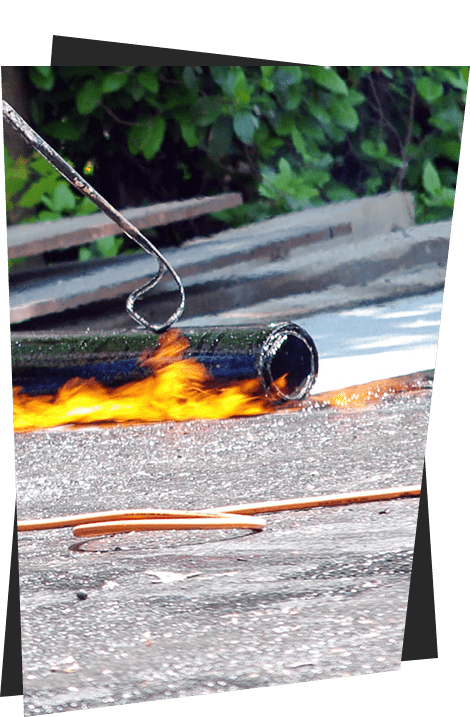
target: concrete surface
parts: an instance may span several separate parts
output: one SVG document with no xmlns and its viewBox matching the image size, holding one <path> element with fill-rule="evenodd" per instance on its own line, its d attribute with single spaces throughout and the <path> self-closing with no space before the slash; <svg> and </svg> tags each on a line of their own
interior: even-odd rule
<svg viewBox="0 0 470 717">
<path fill-rule="evenodd" d="M 315 290 L 318 300 L 308 310 L 324 310 L 338 305 L 337 291 L 340 286 L 345 297 L 353 290 L 349 304 L 439 288 L 443 286 L 450 231 L 450 221 L 414 227 L 411 194 L 393 193 L 296 212 L 245 227 L 224 231 L 208 239 L 195 239 L 176 249 L 168 249 L 164 255 L 180 275 L 187 293 L 185 317 L 191 318 L 215 309 L 219 312 Z M 10 281 L 11 320 L 14 324 L 31 320 L 47 322 L 47 315 L 56 314 L 51 320 L 57 326 L 104 328 L 103 323 L 112 328 L 123 328 L 134 324 L 124 311 L 125 296 L 157 273 L 155 259 L 143 253 L 103 261 L 54 267 L 41 274 L 19 274 Z M 174 283 L 168 272 L 159 284 L 158 293 L 145 297 L 146 316 L 156 324 L 175 308 Z M 109 302 L 119 297 L 122 305 Z"/>
<path fill-rule="evenodd" d="M 202 302 L 196 316 L 192 317 L 189 312 L 184 312 L 180 325 L 217 325 L 217 323 L 238 324 L 291 320 L 295 317 L 298 322 L 314 314 L 326 313 L 330 314 L 341 310 L 345 311 L 373 307 L 381 303 L 387 305 L 393 301 L 402 299 L 407 300 L 419 295 L 442 292 L 445 278 L 445 263 L 418 266 L 408 270 L 401 269 L 392 271 L 366 283 L 345 287 L 340 284 L 335 284 L 323 290 L 310 289 L 304 292 L 273 298 L 266 298 L 249 305 L 232 306 L 224 302 L 223 291 L 220 304 L 224 309 L 208 302 Z M 161 304 L 160 317 L 164 315 L 164 307 L 169 312 L 175 305 L 174 300 L 172 304 Z M 208 313 L 212 305 L 217 306 L 216 312 Z M 100 321 L 105 322 L 105 314 Z"/>
<path fill-rule="evenodd" d="M 227 531 L 124 535 L 79 543 L 69 529 L 19 535 L 25 714 L 29 715 L 303 681 L 397 669 L 400 662 L 418 507 L 417 498 L 396 501 L 264 515 L 269 523 L 263 532 Z M 430 399 L 430 389 L 395 396 L 366 410 L 315 409 L 308 403 L 304 410 L 238 419 L 125 427 L 46 431 L 15 436 L 19 519 L 57 515 L 69 512 L 130 507 L 202 508 L 221 504 L 370 489 L 417 483 L 421 481 Z M 83 601 L 76 596 L 81 589 L 87 594 Z"/>
<path fill-rule="evenodd" d="M 433 370 L 435 366 L 439 334 L 443 292 L 439 291 L 352 309 L 300 317 L 298 323 L 314 337 L 321 361 L 318 379 L 313 389 L 314 393 L 422 371 Z"/>
</svg>

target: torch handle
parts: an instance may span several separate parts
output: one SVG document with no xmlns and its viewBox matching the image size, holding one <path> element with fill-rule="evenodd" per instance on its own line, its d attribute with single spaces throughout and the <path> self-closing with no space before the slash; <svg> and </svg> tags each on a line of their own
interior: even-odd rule
<svg viewBox="0 0 470 717">
<path fill-rule="evenodd" d="M 7 102 L 3 100 L 3 119 L 18 132 L 26 142 L 42 155 L 69 183 L 86 196 L 121 228 L 124 233 L 132 239 L 144 250 L 155 257 L 159 263 L 159 269 L 158 274 L 143 286 L 131 293 L 126 304 L 127 311 L 138 324 L 157 333 L 165 331 L 181 316 L 185 306 L 185 293 L 180 278 L 171 265 L 151 242 L 132 224 L 103 197 L 64 159 L 37 133 L 24 120 Z M 134 311 L 134 302 L 159 282 L 166 268 L 171 273 L 178 287 L 180 294 L 180 305 L 166 323 L 160 326 L 151 325 L 148 321 Z"/>
</svg>

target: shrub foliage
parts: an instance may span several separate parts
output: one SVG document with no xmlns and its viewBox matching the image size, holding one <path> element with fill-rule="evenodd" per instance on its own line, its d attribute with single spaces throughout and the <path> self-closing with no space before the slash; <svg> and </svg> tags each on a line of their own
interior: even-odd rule
<svg viewBox="0 0 470 717">
<path fill-rule="evenodd" d="M 216 227 L 222 222 L 238 225 L 293 210 L 395 190 L 410 190 L 414 196 L 418 222 L 450 218 L 453 206 L 469 67 L 287 66 L 214 66 L 108 67 L 86 66 L 28 67 L 31 119 L 37 131 L 84 173 L 101 193 L 118 208 L 229 191 L 242 191 L 244 206 L 218 213 Z M 7 200 L 36 208 L 38 218 L 50 218 L 92 209 L 74 196 L 65 182 L 49 173 L 40 160 L 8 167 Z"/>
</svg>

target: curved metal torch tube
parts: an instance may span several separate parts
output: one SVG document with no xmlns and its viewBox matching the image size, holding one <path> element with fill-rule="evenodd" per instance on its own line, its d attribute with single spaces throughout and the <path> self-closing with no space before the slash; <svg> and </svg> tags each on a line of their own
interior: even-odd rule
<svg viewBox="0 0 470 717">
<path fill-rule="evenodd" d="M 23 119 L 7 102 L 3 100 L 3 119 L 20 134 L 24 140 L 43 156 L 65 179 L 89 199 L 118 225 L 126 235 L 134 241 L 145 251 L 156 258 L 159 264 L 158 274 L 150 281 L 132 293 L 127 300 L 126 309 L 133 319 L 141 326 L 157 333 L 165 332 L 183 313 L 185 305 L 185 292 L 180 278 L 171 265 L 147 238 L 106 200 L 41 137 Z M 180 304 L 170 318 L 162 325 L 152 325 L 134 310 L 134 302 L 150 289 L 157 285 L 164 273 L 165 269 L 169 271 L 177 284 L 180 294 Z"/>
<path fill-rule="evenodd" d="M 165 269 L 164 265 L 160 262 L 159 270 L 156 276 L 142 286 L 132 292 L 128 297 L 126 301 L 126 310 L 132 318 L 144 328 L 148 327 L 151 328 L 146 321 L 143 324 L 143 318 L 134 309 L 134 304 L 136 300 L 141 298 L 142 295 L 158 284 L 164 273 Z M 173 322 L 172 316 L 168 322 L 170 327 Z"/>
</svg>

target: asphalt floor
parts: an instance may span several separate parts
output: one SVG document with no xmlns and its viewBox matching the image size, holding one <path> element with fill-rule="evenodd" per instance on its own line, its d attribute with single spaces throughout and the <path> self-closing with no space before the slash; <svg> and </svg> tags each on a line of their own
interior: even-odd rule
<svg viewBox="0 0 470 717">
<path fill-rule="evenodd" d="M 265 514 L 267 525 L 263 531 L 230 530 L 127 534 L 80 541 L 67 529 L 19 534 L 19 554 L 25 715 L 134 703 L 399 669 L 400 664 L 419 500 L 408 498 L 376 503 Z M 199 509 L 232 503 L 289 498 L 417 484 L 421 482 L 431 395 L 430 387 L 395 395 L 361 409 L 317 408 L 309 401 L 299 410 L 236 419 L 39 431 L 15 436 L 18 520 L 108 509 L 157 507 Z"/>
</svg>

